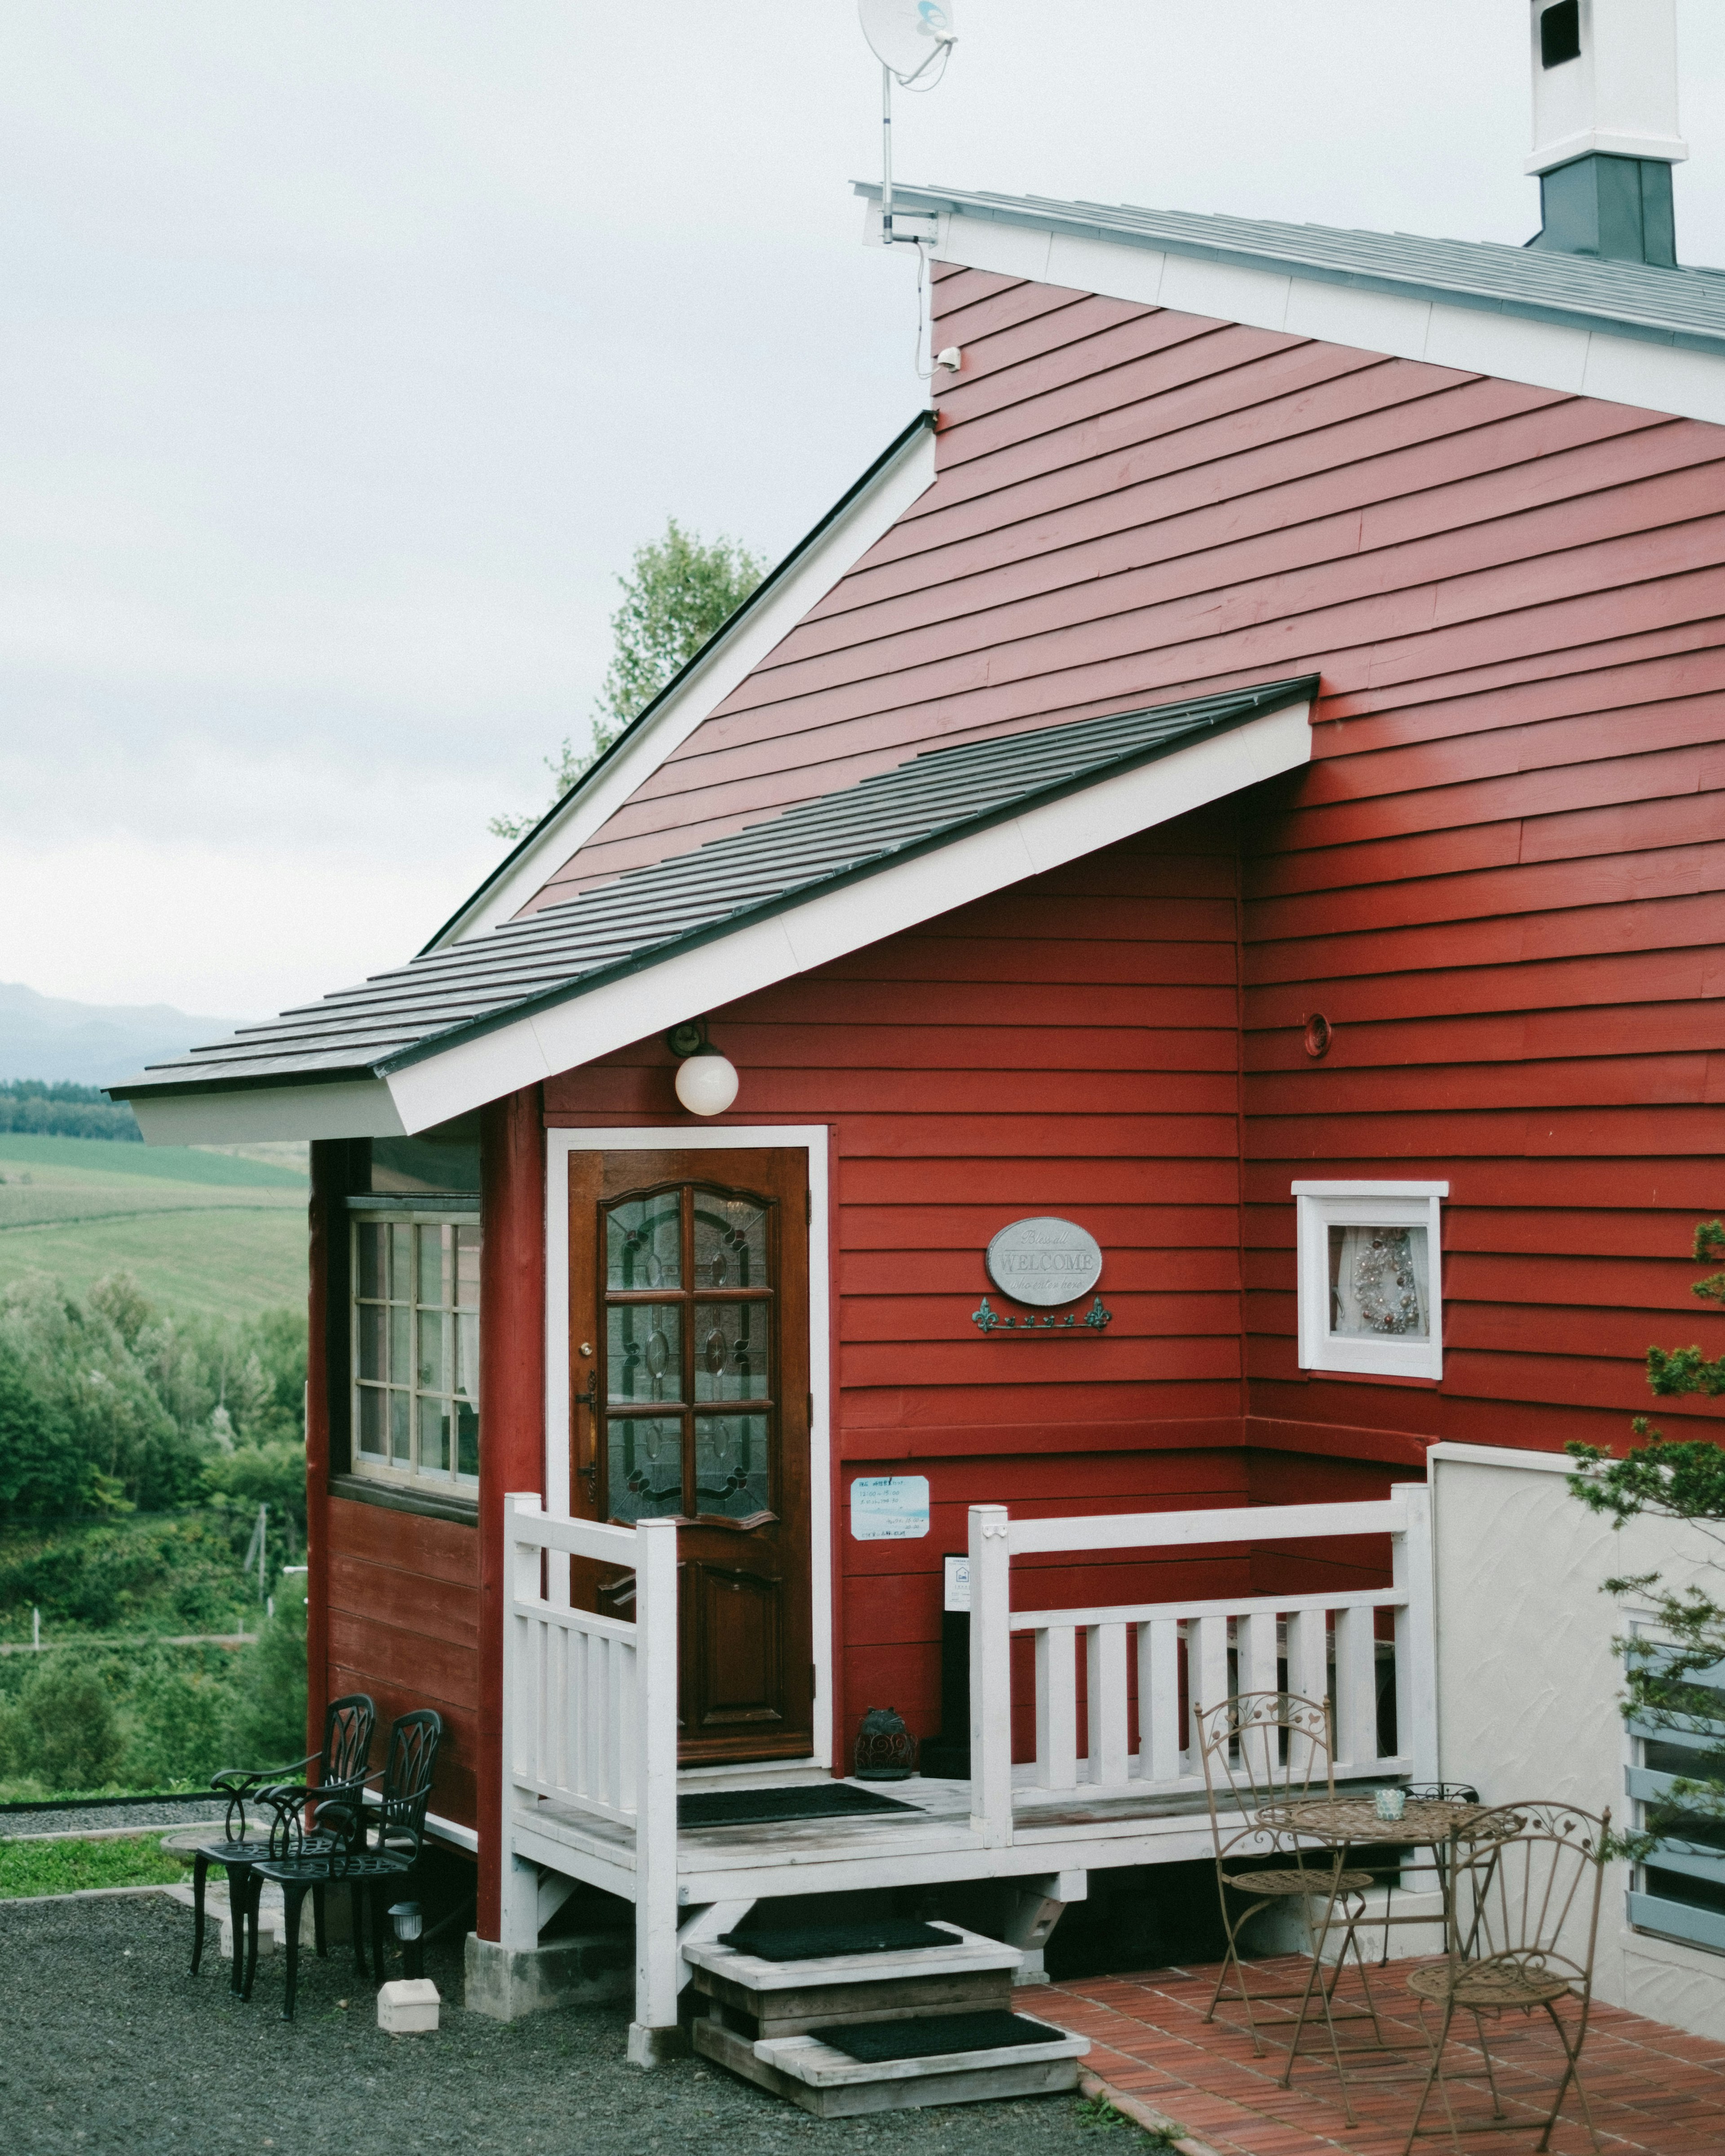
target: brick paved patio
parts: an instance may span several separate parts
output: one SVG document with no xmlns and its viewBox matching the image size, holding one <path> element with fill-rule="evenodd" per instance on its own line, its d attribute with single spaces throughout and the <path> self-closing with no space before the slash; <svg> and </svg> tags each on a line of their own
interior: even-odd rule
<svg viewBox="0 0 1725 2156">
<path fill-rule="evenodd" d="M 1168 1969 L 1069 1982 L 1019 1994 L 1024 2008 L 1093 2040 L 1088 2067 L 1107 2085 L 1171 2117 L 1224 2156 L 1399 2156 L 1429 2056 L 1399 1964 L 1371 1973 L 1380 2020 L 1398 2047 L 1358 2057 L 1348 2075 L 1358 2127 L 1348 2127 L 1320 2029 L 1308 2030 L 1290 2090 L 1276 2086 L 1286 2052 L 1268 2043 L 1260 2059 L 1243 2028 L 1203 2022 L 1215 1969 Z M 1595 2005 L 1581 2064 L 1602 2149 L 1618 2156 L 1725 2156 L 1725 2047 L 1615 2008 Z M 1486 2026 L 1507 2111 L 1537 2120 L 1562 2067 L 1550 2025 L 1510 2015 Z M 1488 2116 L 1489 2097 L 1470 2023 L 1466 2041 L 1453 2035 L 1447 2071 L 1460 2120 Z M 1537 2130 L 1462 2133 L 1467 2156 L 1522 2156 L 1538 2139 Z M 1591 2146 L 1572 2092 L 1551 2143 L 1553 2156 L 1586 2156 Z M 1270 1985 L 1304 1980 L 1304 1962 L 1255 1964 Z M 1361 2004 L 1359 1978 L 1350 1970 L 1337 1998 Z M 1448 2137 L 1422 2138 L 1420 2151 L 1447 2151 Z M 1435 2095 L 1425 2123 L 1441 2126 L 1442 2111 Z M 1369 2025 L 1353 2024 L 1343 2034 L 1356 2039 Z"/>
</svg>

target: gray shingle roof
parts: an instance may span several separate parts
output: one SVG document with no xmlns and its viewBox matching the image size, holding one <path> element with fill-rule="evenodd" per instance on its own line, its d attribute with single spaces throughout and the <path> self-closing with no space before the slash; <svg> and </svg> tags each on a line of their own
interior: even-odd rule
<svg viewBox="0 0 1725 2156">
<path fill-rule="evenodd" d="M 971 215 L 1414 298 L 1432 300 L 1725 356 L 1725 271 L 1683 267 L 1667 269 L 1507 245 L 1306 225 L 895 183 L 896 208 L 957 210 Z M 858 193 L 878 199 L 878 184 L 857 182 Z"/>
<path fill-rule="evenodd" d="M 376 1077 L 813 897 L 1154 759 L 1202 735 L 1214 734 L 1317 694 L 1317 677 L 1313 676 L 925 752 L 896 767 L 473 938 L 422 954 L 408 964 L 108 1088 L 115 1098 Z"/>
</svg>

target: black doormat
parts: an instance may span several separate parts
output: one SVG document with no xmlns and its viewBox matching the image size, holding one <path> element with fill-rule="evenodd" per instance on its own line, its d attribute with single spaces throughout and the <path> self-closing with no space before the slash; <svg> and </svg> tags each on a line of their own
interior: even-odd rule
<svg viewBox="0 0 1725 2156">
<path fill-rule="evenodd" d="M 884 1918 L 876 1920 L 770 1929 L 747 1928 L 721 1935 L 721 1943 L 739 1952 L 777 1963 L 790 1963 L 831 1956 L 874 1952 L 915 1950 L 963 1944 L 962 1939 L 952 1931 L 914 1920 Z"/>
<path fill-rule="evenodd" d="M 834 1781 L 773 1789 L 725 1789 L 678 1796 L 678 1825 L 686 1828 L 748 1825 L 896 1812 L 916 1814 L 920 1808 Z"/>
<path fill-rule="evenodd" d="M 871 2063 L 1045 2044 L 1059 2040 L 1060 2031 L 1001 2009 L 953 2015 L 814 2030 L 809 2032 L 819 2041 L 860 2061 Z"/>
</svg>

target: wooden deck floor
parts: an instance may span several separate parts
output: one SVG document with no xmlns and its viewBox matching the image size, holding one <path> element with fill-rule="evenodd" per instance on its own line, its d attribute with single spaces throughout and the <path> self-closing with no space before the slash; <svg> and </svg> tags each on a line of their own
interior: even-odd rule
<svg viewBox="0 0 1725 2156">
<path fill-rule="evenodd" d="M 685 1903 L 762 1897 L 813 1890 L 845 1892 L 884 1884 L 932 1884 L 974 1877 L 1029 1875 L 1060 1869 L 1182 1861 L 1208 1856 L 1212 1849 L 1207 1804 L 1202 1789 L 1089 1798 L 1082 1789 L 1055 1794 L 1025 1784 L 1015 1792 L 1014 1840 L 1007 1848 L 990 1844 L 972 1829 L 969 1783 L 916 1778 L 886 1791 L 905 1807 L 890 1813 L 682 1830 L 678 1839 L 678 1876 Z M 634 1856 L 629 1828 L 543 1803 L 514 1815 L 518 1852 L 629 1897 Z M 761 1785 L 778 1786 L 778 1780 L 763 1774 Z M 690 1790 L 711 1785 L 691 1780 Z"/>
</svg>

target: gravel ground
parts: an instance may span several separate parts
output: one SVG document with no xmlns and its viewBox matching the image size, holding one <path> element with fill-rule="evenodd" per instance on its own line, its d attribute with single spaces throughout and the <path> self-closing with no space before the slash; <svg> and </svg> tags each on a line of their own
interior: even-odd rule
<svg viewBox="0 0 1725 2156">
<path fill-rule="evenodd" d="M 460 2010 L 460 1948 L 434 1943 L 426 1962 L 446 2001 L 439 2033 L 393 2038 L 377 2029 L 373 1999 L 344 1947 L 304 1963 L 296 2022 L 280 2020 L 281 1962 L 262 1961 L 251 2005 L 234 1999 L 218 1958 L 207 1954 L 203 1975 L 189 1978 L 190 1913 L 161 1898 L 54 1904 L 0 1903 L 0 1964 L 11 1975 L 0 1991 L 0 2137 L 8 2156 L 400 2156 L 403 2150 L 508 2151 L 508 2156 L 656 2156 L 697 2148 L 703 2156 L 762 2156 L 815 2148 L 947 2156 L 1088 2156 L 1096 2135 L 1080 2128 L 1076 2096 L 883 2114 L 876 2119 L 819 2121 L 701 2061 L 685 2057 L 645 2074 L 625 2061 L 626 2013 L 610 2010 L 545 2013 L 506 2025 Z M 1136 2133 L 1106 2137 L 1108 2152 L 1142 2143 Z"/>
<path fill-rule="evenodd" d="M 195 1800 L 159 1804 L 129 1804 L 63 1810 L 36 1810 L 0 1814 L 0 1839 L 67 1833 L 86 1833 L 102 1829 L 126 1827 L 169 1827 L 208 1820 L 220 1820 L 224 1815 L 222 1804 Z"/>
</svg>

